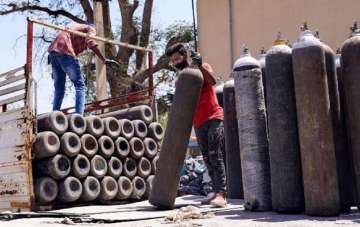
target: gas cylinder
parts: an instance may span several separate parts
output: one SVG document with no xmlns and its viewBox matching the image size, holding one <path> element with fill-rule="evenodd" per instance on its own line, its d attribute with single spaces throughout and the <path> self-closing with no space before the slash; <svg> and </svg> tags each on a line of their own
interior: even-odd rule
<svg viewBox="0 0 360 227">
<path fill-rule="evenodd" d="M 340 206 L 336 166 L 335 148 L 332 121 L 332 115 L 330 109 L 330 101 L 327 76 L 326 72 L 325 51 L 322 44 L 305 25 L 298 39 L 294 44 L 292 56 L 297 115 L 301 158 L 304 189 L 305 207 L 305 213 L 309 215 L 318 216 L 327 216 L 338 215 L 340 212 Z"/>
<path fill-rule="evenodd" d="M 235 92 L 236 108 L 238 123 L 239 140 L 240 148 L 243 188 L 244 190 L 245 209 L 253 211 L 266 211 L 271 210 L 270 168 L 269 162 L 268 143 L 267 139 L 266 118 L 265 105 L 262 81 L 262 74 L 259 62 L 250 55 L 247 48 L 244 48 L 244 54 L 235 62 L 233 70 L 233 75 L 235 86 Z"/>
<path fill-rule="evenodd" d="M 266 52 L 266 84 L 267 109 L 269 148 L 271 176 L 272 206 L 274 211 L 282 213 L 298 213 L 303 211 L 304 207 L 304 201 L 300 153 L 298 137 L 296 109 L 292 60 L 292 49 L 287 45 L 287 41 L 282 37 L 281 33 L 279 33 L 271 48 Z"/>
</svg>

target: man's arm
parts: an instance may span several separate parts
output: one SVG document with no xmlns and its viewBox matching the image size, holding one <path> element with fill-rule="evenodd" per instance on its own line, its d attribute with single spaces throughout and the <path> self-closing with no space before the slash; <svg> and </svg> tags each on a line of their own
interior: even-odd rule
<svg viewBox="0 0 360 227">
<path fill-rule="evenodd" d="M 204 79 L 207 83 L 211 85 L 215 85 L 216 84 L 216 80 L 213 74 L 213 72 L 212 67 L 207 63 L 203 63 L 205 64 L 202 64 L 199 68 L 203 75 Z"/>
<path fill-rule="evenodd" d="M 194 52 L 191 54 L 192 62 L 193 64 L 197 66 L 202 73 L 203 75 L 203 77 L 206 82 L 211 85 L 215 85 L 216 84 L 216 80 L 213 74 L 213 70 L 210 64 L 202 62 L 202 58 L 199 52 Z"/>
</svg>

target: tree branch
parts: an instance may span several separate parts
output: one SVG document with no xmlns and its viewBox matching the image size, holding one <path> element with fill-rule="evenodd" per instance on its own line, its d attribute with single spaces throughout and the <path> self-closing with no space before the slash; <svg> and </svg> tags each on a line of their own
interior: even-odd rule
<svg viewBox="0 0 360 227">
<path fill-rule="evenodd" d="M 93 10 L 91 5 L 89 1 L 87 0 L 80 0 L 80 3 L 83 9 L 83 10 L 88 22 L 93 23 L 94 23 Z"/>
<path fill-rule="evenodd" d="M 123 42 L 137 45 L 138 33 L 139 33 L 135 25 L 134 18 L 133 20 L 133 15 L 135 11 L 139 5 L 139 1 L 138 0 L 134 0 L 133 4 L 131 4 L 126 0 L 118 0 L 119 5 L 121 13 L 122 21 L 122 25 L 120 41 Z M 134 50 L 129 48 L 119 47 L 117 58 L 119 61 L 125 65 L 128 65 L 129 63 L 130 56 L 133 54 Z"/>
<path fill-rule="evenodd" d="M 112 29 L 111 17 L 110 12 L 109 1 L 107 0 L 102 0 L 103 8 L 103 13 L 104 31 L 104 36 L 109 39 L 114 39 L 114 35 Z M 116 56 L 116 47 L 113 45 L 109 44 L 105 44 L 105 53 L 107 58 L 114 59 Z"/>
<path fill-rule="evenodd" d="M 63 9 L 57 10 L 53 10 L 47 7 L 29 4 L 24 2 L 17 4 L 13 2 L 6 4 L 2 4 L 2 6 L 7 8 L 9 9 L 0 10 L 0 16 L 2 15 L 6 15 L 17 12 L 33 11 L 37 11 L 44 12 L 51 16 L 57 17 L 59 16 L 63 16 L 68 18 L 76 22 L 81 23 L 85 23 L 85 21 L 79 17 Z"/>
<path fill-rule="evenodd" d="M 145 3 L 143 11 L 142 24 L 142 30 L 140 36 L 140 41 L 139 45 L 143 47 L 144 47 L 148 46 L 149 42 L 150 33 L 151 25 L 152 8 L 153 4 L 153 0 L 146 0 Z M 136 54 L 136 69 L 138 70 L 141 68 L 145 54 L 143 51 L 137 51 Z"/>
</svg>

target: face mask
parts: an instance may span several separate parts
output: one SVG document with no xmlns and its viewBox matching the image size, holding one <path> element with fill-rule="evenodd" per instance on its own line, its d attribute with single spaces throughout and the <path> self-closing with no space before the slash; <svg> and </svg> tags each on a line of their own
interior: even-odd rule
<svg viewBox="0 0 360 227">
<path fill-rule="evenodd" d="M 183 70 L 185 68 L 189 66 L 189 65 L 186 60 L 185 58 L 183 61 L 173 66 L 179 70 Z"/>
</svg>

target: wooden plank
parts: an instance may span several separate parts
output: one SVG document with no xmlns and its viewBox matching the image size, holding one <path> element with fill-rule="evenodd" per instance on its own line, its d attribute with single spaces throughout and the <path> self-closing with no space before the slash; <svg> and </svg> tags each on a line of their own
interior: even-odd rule
<svg viewBox="0 0 360 227">
<path fill-rule="evenodd" d="M 4 115 L 0 115 L 0 120 L 4 122 L 0 122 L 0 148 L 5 148 L 17 146 L 21 146 L 25 144 L 25 139 L 27 126 L 24 122 L 23 116 L 23 112 L 21 109 L 18 112 L 14 112 L 8 116 Z M 1 163 L 1 159 L 0 157 L 0 161 Z"/>
<path fill-rule="evenodd" d="M 0 91 L 0 96 L 4 95 L 18 91 L 26 89 L 25 88 L 25 83 L 22 83 L 22 84 L 11 87 L 1 90 Z"/>
<path fill-rule="evenodd" d="M 21 67 L 19 67 L 17 68 L 4 73 L 0 74 L 0 78 L 6 76 L 10 75 L 14 75 L 18 72 L 25 69 L 24 68 L 22 65 Z"/>
<path fill-rule="evenodd" d="M 23 100 L 25 99 L 25 94 L 22 94 L 6 99 L 0 101 L 0 106 L 5 105 L 3 104 L 8 104 Z"/>
<path fill-rule="evenodd" d="M 23 160 L 29 160 L 30 158 L 28 154 L 27 156 L 27 153 L 25 145 L 13 145 L 15 146 L 4 147 L 0 148 L 0 167 L 2 166 L 9 165 L 12 163 L 14 163 Z"/>
<path fill-rule="evenodd" d="M 0 82 L 0 87 L 13 83 L 17 81 L 25 79 L 25 77 L 23 73 L 22 75 L 18 75 L 18 76 L 11 77 L 8 79 L 6 79 Z"/>
</svg>

